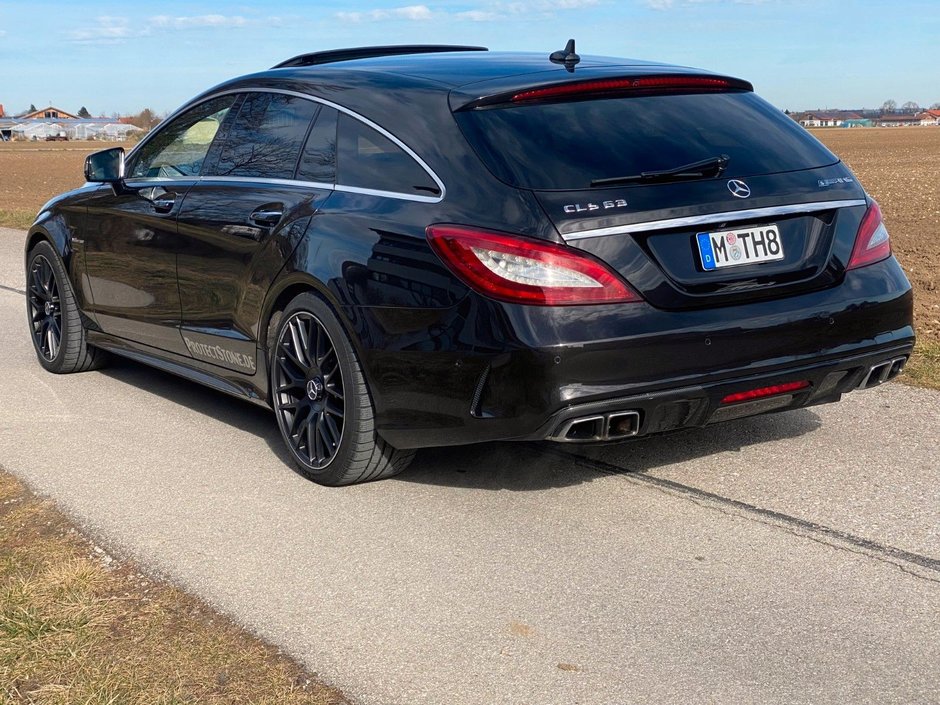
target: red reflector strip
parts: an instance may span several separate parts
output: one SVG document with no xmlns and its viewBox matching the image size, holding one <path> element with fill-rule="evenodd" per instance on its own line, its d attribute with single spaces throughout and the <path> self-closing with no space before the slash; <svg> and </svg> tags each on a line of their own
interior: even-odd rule
<svg viewBox="0 0 940 705">
<path fill-rule="evenodd" d="M 732 394 L 728 395 L 722 399 L 722 404 L 728 404 L 756 399 L 788 393 L 804 389 L 810 386 L 809 381 L 799 381 L 797 382 L 785 383 Z"/>
<path fill-rule="evenodd" d="M 608 92 L 616 92 L 634 90 L 654 90 L 658 89 L 673 90 L 691 89 L 696 90 L 708 89 L 717 90 L 736 88 L 750 90 L 749 84 L 725 78 L 693 76 L 654 76 L 650 77 L 607 79 L 603 79 L 564 84 L 529 90 L 514 95 L 511 100 L 517 102 Z"/>
</svg>

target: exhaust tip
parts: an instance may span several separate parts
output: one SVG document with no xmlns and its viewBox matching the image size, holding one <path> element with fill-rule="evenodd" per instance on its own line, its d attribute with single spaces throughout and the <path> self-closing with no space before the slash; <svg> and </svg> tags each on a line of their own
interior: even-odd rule
<svg viewBox="0 0 940 705">
<path fill-rule="evenodd" d="M 554 440 L 559 440 L 565 442 L 575 442 L 598 441 L 603 439 L 605 421 L 604 416 L 600 415 L 584 417 L 572 419 L 565 423 L 553 437 Z"/>
<path fill-rule="evenodd" d="M 640 418 L 638 411 L 627 411 L 608 414 L 608 420 L 606 438 L 608 440 L 616 440 L 635 436 L 639 432 Z"/>
<path fill-rule="evenodd" d="M 640 424 L 640 415 L 638 411 L 624 411 L 570 419 L 565 422 L 550 436 L 549 440 L 574 443 L 618 440 L 638 435 Z"/>
<path fill-rule="evenodd" d="M 903 370 L 909 357 L 905 356 L 878 363 L 870 367 L 863 377 L 857 388 L 860 389 L 869 389 L 880 385 L 898 376 Z"/>
</svg>

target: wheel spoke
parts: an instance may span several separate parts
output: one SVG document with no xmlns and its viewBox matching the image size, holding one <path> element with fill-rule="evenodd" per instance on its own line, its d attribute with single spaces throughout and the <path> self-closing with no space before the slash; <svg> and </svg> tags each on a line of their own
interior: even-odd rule
<svg viewBox="0 0 940 705">
<path fill-rule="evenodd" d="M 318 435 L 323 441 L 324 447 L 330 449 L 330 455 L 335 447 L 333 440 L 330 436 L 329 430 L 324 420 L 327 417 L 323 416 L 317 426 Z"/>
<path fill-rule="evenodd" d="M 330 445 L 334 448 L 338 445 L 341 435 L 340 431 L 335 421 L 332 416 L 325 414 L 323 416 L 323 422 L 330 435 Z"/>
<path fill-rule="evenodd" d="M 278 386 L 278 391 L 285 391 L 292 388 L 304 388 L 305 375 L 302 370 L 298 365 L 297 361 L 285 356 L 286 357 L 278 357 L 277 362 L 279 368 L 287 379 L 279 381 L 282 383 Z M 298 369 L 290 369 L 292 364 Z"/>
<path fill-rule="evenodd" d="M 42 261 L 43 275 L 42 283 L 45 290 L 51 294 L 54 281 L 54 272 L 47 260 L 43 259 Z"/>
<path fill-rule="evenodd" d="M 310 459 L 310 462 L 315 465 L 319 465 L 321 461 L 325 460 L 323 450 L 320 446 L 320 440 L 317 436 L 317 428 L 320 424 L 320 416 L 318 413 L 316 422 L 307 423 L 307 455 Z"/>
<path fill-rule="evenodd" d="M 290 417 L 289 432 L 290 437 L 295 440 L 294 445 L 299 449 L 299 445 L 301 440 L 301 432 L 305 422 L 309 421 L 310 413 L 309 407 L 297 412 Z"/>
<path fill-rule="evenodd" d="M 301 369 L 305 369 L 309 368 L 309 362 L 305 355 L 305 345 L 301 338 L 300 327 L 296 321 L 289 322 L 289 328 L 292 346 L 284 346 L 290 350 L 291 356 Z"/>
<path fill-rule="evenodd" d="M 49 358 L 53 360 L 56 356 L 58 351 L 58 341 L 52 326 L 50 325 L 46 332 L 49 354 Z"/>
<path fill-rule="evenodd" d="M 45 290 L 40 284 L 34 281 L 30 283 L 29 293 L 35 298 L 40 301 L 47 301 L 49 298 L 48 294 Z"/>
</svg>

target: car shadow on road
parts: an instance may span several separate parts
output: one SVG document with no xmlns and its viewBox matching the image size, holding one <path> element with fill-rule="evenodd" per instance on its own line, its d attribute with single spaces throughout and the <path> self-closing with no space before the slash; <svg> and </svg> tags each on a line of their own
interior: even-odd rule
<svg viewBox="0 0 940 705">
<path fill-rule="evenodd" d="M 402 481 L 463 488 L 522 491 L 543 489 L 589 482 L 612 473 L 643 473 L 695 460 L 719 453 L 738 452 L 752 445 L 798 438 L 816 431 L 822 423 L 818 415 L 808 408 L 788 412 L 754 417 L 723 424 L 634 439 L 615 444 L 595 445 L 560 444 L 548 442 L 532 443 L 494 443 L 460 447 L 427 449 L 420 452 L 410 469 L 396 479 Z M 587 459 L 587 463 L 574 462 L 579 458 Z M 600 461 L 592 467 L 591 459 Z"/>
<path fill-rule="evenodd" d="M 611 472 L 642 473 L 724 452 L 736 452 L 753 445 L 801 437 L 818 429 L 822 422 L 812 410 L 796 410 L 788 412 L 744 419 L 729 423 L 636 439 L 617 444 L 597 445 L 558 444 L 547 442 L 497 442 L 458 447 L 432 448 L 419 451 L 411 467 L 393 481 L 457 488 L 520 491 L 535 491 L 590 482 Z M 133 361 L 117 358 L 101 374 L 161 397 L 263 440 L 278 459 L 292 471 L 296 471 L 285 448 L 272 413 L 265 409 Z M 602 461 L 603 467 L 592 468 L 590 463 L 578 463 L 564 454 Z"/>
<path fill-rule="evenodd" d="M 273 413 L 264 408 L 168 373 L 125 358 L 114 356 L 107 367 L 101 370 L 100 374 L 156 395 L 244 432 L 253 434 L 265 442 L 277 458 L 293 469 L 288 452 L 284 447 Z"/>
</svg>

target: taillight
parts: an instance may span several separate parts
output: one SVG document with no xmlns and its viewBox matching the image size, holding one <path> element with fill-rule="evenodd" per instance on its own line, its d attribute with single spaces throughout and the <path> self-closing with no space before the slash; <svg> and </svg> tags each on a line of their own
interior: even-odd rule
<svg viewBox="0 0 940 705">
<path fill-rule="evenodd" d="M 454 225 L 431 225 L 425 232 L 433 249 L 455 275 L 474 290 L 486 296 L 507 302 L 547 306 L 636 302 L 642 299 L 609 268 L 585 253 L 563 245 L 480 229 Z"/>
<path fill-rule="evenodd" d="M 869 265 L 887 258 L 891 255 L 891 249 L 889 235 L 884 225 L 881 212 L 877 203 L 873 199 L 859 226 L 853 251 L 847 266 L 849 270 Z"/>
<path fill-rule="evenodd" d="M 543 87 L 523 91 L 512 96 L 511 101 L 516 103 L 530 101 L 562 98 L 613 92 L 618 93 L 637 91 L 672 92 L 684 92 L 721 91 L 733 89 L 752 90 L 752 85 L 744 81 L 723 77 L 675 75 L 671 76 L 654 76 L 590 80 Z"/>
</svg>

